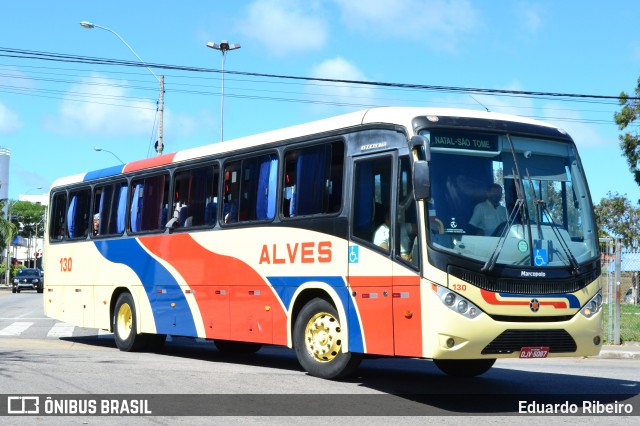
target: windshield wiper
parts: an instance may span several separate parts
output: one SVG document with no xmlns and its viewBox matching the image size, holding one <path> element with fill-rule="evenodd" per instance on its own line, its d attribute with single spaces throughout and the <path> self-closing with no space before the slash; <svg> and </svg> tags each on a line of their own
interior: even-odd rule
<svg viewBox="0 0 640 426">
<path fill-rule="evenodd" d="M 501 233 L 498 241 L 491 255 L 481 269 L 482 272 L 488 272 L 492 271 L 495 265 L 504 245 L 506 241 L 506 237 L 512 225 L 515 221 L 516 216 L 518 211 L 523 209 L 525 203 L 523 198 L 519 197 L 516 202 L 510 213 L 506 223 Z M 522 211 L 520 214 L 522 215 Z"/>
<path fill-rule="evenodd" d="M 513 142 L 509 134 L 505 134 L 509 143 L 515 167 L 516 168 L 511 170 L 514 177 L 515 187 L 517 199 L 515 204 L 509 215 L 508 219 L 505 226 L 500 235 L 500 237 L 490 257 L 481 268 L 482 272 L 491 272 L 494 268 L 506 240 L 506 238 L 511 227 L 515 220 L 516 214 L 520 209 L 520 217 L 524 219 L 523 222 L 526 223 L 528 230 L 530 228 L 528 212 L 525 206 L 526 206 L 523 186 L 516 154 L 513 144 Z M 532 244 L 531 233 L 529 231 L 529 245 L 531 248 Z"/>
<path fill-rule="evenodd" d="M 527 179 L 528 179 L 532 194 L 531 194 L 533 202 L 536 207 L 536 210 L 540 209 L 543 214 L 538 214 L 536 219 L 538 231 L 538 239 L 541 240 L 543 239 L 541 228 L 542 219 L 544 219 L 545 213 L 550 223 L 551 228 L 555 237 L 559 241 L 560 245 L 563 250 L 567 260 L 573 268 L 574 273 L 579 273 L 580 269 L 579 265 L 565 239 L 557 228 L 550 211 L 549 210 L 545 201 L 537 198 L 533 187 L 533 183 L 530 177 L 528 169 L 526 169 Z"/>
</svg>

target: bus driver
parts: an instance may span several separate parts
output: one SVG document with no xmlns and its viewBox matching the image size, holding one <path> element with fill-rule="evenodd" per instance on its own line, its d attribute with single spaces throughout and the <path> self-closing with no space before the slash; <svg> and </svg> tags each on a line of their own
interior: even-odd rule
<svg viewBox="0 0 640 426">
<path fill-rule="evenodd" d="M 469 221 L 470 229 L 470 233 L 478 235 L 486 235 L 491 236 L 501 224 L 507 221 L 507 212 L 505 207 L 500 204 L 502 197 L 502 187 L 495 183 L 490 185 L 487 191 L 487 199 L 475 206 L 472 216 Z"/>
</svg>

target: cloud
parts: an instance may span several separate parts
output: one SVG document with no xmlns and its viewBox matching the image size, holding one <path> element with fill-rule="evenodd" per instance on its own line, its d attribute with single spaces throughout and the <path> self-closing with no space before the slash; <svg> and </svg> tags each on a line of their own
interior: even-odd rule
<svg viewBox="0 0 640 426">
<path fill-rule="evenodd" d="M 516 6 L 516 12 L 518 16 L 518 20 L 522 23 L 521 27 L 528 29 L 532 33 L 537 33 L 543 24 L 543 13 L 539 5 L 532 4 L 526 3 L 522 3 Z"/>
<path fill-rule="evenodd" d="M 45 122 L 45 127 L 51 131 L 63 134 L 74 134 L 88 136 L 104 136 L 109 137 L 127 135 L 148 135 L 152 130 L 156 115 L 156 105 L 153 101 L 133 97 L 124 80 L 111 80 L 96 73 L 91 76 L 83 79 L 70 87 L 61 104 L 58 116 Z"/>
<path fill-rule="evenodd" d="M 281 57 L 296 53 L 319 50 L 326 45 L 328 37 L 327 22 L 317 15 L 322 15 L 320 7 L 315 1 L 291 0 L 256 0 L 246 8 L 246 16 L 241 20 L 240 29 L 246 39 L 251 39 L 253 44 L 261 44 L 266 52 L 271 55 Z"/>
<path fill-rule="evenodd" d="M 4 104 L 0 103 L 0 134 L 8 134 L 12 133 L 16 131 L 22 127 L 22 123 L 18 115 L 12 111 L 7 107 Z"/>
<path fill-rule="evenodd" d="M 435 50 L 446 51 L 456 51 L 459 45 L 465 37 L 478 29 L 480 25 L 479 13 L 465 0 L 333 0 L 342 9 L 342 19 L 345 24 L 353 29 L 366 35 L 378 38 L 383 37 L 391 37 L 399 39 L 421 40 Z"/>
<path fill-rule="evenodd" d="M 372 89 L 367 87 L 354 84 L 334 82 L 336 83 L 319 83 L 309 86 L 307 90 L 308 94 L 312 95 L 314 100 L 323 103 L 327 103 L 336 106 L 343 104 L 358 104 L 365 106 L 372 103 L 374 95 Z M 310 72 L 310 76 L 316 78 L 359 81 L 369 81 L 366 75 L 353 64 L 342 57 L 336 57 L 324 61 L 313 68 Z"/>
</svg>

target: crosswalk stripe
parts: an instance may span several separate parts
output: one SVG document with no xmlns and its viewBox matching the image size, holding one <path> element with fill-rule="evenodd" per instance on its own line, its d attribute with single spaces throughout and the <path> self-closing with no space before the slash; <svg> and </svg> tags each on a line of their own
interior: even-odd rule
<svg viewBox="0 0 640 426">
<path fill-rule="evenodd" d="M 33 322 L 14 322 L 14 323 L 6 327 L 0 331 L 0 336 L 17 336 L 34 324 Z"/>
<path fill-rule="evenodd" d="M 54 325 L 48 332 L 47 337 L 51 337 L 55 338 L 62 337 L 72 337 L 75 326 L 64 323 L 59 322 Z"/>
</svg>

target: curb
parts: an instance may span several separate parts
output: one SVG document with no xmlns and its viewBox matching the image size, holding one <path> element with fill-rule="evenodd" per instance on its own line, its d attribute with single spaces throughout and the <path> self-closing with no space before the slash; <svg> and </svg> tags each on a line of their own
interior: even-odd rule
<svg viewBox="0 0 640 426">
<path fill-rule="evenodd" d="M 598 357 L 604 359 L 617 359 L 636 360 L 640 360 L 640 345 L 635 342 L 631 342 L 633 343 L 617 346 L 610 346 L 612 345 L 603 346 Z"/>
</svg>

